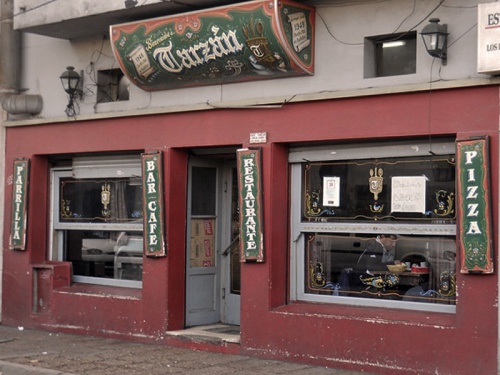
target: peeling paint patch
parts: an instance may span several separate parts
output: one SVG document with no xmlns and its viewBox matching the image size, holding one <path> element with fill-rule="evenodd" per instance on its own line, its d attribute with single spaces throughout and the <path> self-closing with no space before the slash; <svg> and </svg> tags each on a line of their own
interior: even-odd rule
<svg viewBox="0 0 500 375">
<path fill-rule="evenodd" d="M 333 319 L 341 321 L 346 321 L 363 322 L 372 324 L 387 325 L 398 325 L 410 327 L 416 327 L 420 328 L 424 327 L 437 329 L 448 330 L 454 330 L 457 328 L 455 326 L 437 325 L 429 323 L 425 323 L 413 321 L 393 320 L 378 318 L 371 318 L 351 316 L 345 316 L 325 314 L 311 313 L 279 312 L 278 314 L 289 316 L 298 317 L 305 317 L 319 319 Z M 430 320 L 428 316 L 427 319 Z"/>
<path fill-rule="evenodd" d="M 292 358 L 302 361 L 309 362 L 314 361 L 320 363 L 326 361 L 331 363 L 331 368 L 339 364 L 352 365 L 363 367 L 365 368 L 370 367 L 374 369 L 394 370 L 406 374 L 419 374 L 420 370 L 401 366 L 399 365 L 393 365 L 377 362 L 372 362 L 360 360 L 355 360 L 342 358 L 328 357 L 322 357 L 295 353 L 295 355 L 287 351 L 277 350 L 268 350 L 260 348 L 245 348 L 246 351 L 257 353 L 256 356 L 268 356 L 270 355 L 274 357 L 278 356 L 289 359 Z"/>
</svg>

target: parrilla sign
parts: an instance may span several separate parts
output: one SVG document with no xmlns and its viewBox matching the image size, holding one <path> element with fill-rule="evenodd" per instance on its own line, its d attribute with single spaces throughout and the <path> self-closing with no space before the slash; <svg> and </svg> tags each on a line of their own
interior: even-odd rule
<svg viewBox="0 0 500 375">
<path fill-rule="evenodd" d="M 150 153 L 142 154 L 143 204 L 144 232 L 144 252 L 146 256 L 155 257 L 166 256 L 166 248 L 164 234 L 164 218 L 163 195 L 162 170 L 162 152 Z"/>
<path fill-rule="evenodd" d="M 304 75 L 312 75 L 314 71 L 314 8 L 288 1 L 270 0 L 272 1 L 255 1 L 173 16 L 125 24 L 111 26 L 110 31 L 113 50 L 124 74 L 136 85 L 146 91 L 173 89 L 185 87 Z"/>
<path fill-rule="evenodd" d="M 493 257 L 490 187 L 488 153 L 488 138 L 475 139 L 457 141 L 457 159 L 458 177 L 457 181 L 459 202 L 459 242 L 461 258 L 461 273 L 478 273 L 489 274 L 494 272 Z"/>
<path fill-rule="evenodd" d="M 11 232 L 9 248 L 17 250 L 26 250 L 26 235 L 27 213 L 28 184 L 29 164 L 29 160 L 25 159 L 14 160 L 13 188 L 12 199 Z"/>
<path fill-rule="evenodd" d="M 263 218 L 262 201 L 261 160 L 261 148 L 253 149 L 241 149 L 237 151 L 238 161 L 238 181 L 239 197 L 240 219 L 240 262 L 250 261 L 263 262 Z"/>
</svg>

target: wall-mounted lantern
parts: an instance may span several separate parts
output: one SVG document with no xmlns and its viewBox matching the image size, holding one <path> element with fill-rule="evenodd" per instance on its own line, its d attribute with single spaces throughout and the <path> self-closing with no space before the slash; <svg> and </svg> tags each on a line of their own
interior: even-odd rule
<svg viewBox="0 0 500 375">
<path fill-rule="evenodd" d="M 428 25 L 423 28 L 420 34 L 421 34 L 424 43 L 427 51 L 432 57 L 441 58 L 443 65 L 446 65 L 447 57 L 447 36 L 448 38 L 447 26 L 446 24 L 442 25 L 438 23 L 441 21 L 437 18 L 431 18 Z"/>
<path fill-rule="evenodd" d="M 72 66 L 68 66 L 66 71 L 62 73 L 60 77 L 62 85 L 64 90 L 69 96 L 69 101 L 65 111 L 69 117 L 73 117 L 77 114 L 74 106 L 74 102 L 77 96 L 81 98 L 83 97 L 82 82 L 82 77 L 76 72 Z"/>
</svg>

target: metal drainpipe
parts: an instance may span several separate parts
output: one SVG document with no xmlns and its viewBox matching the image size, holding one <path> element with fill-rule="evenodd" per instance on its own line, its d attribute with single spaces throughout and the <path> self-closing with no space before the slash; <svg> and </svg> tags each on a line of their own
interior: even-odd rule
<svg viewBox="0 0 500 375">
<path fill-rule="evenodd" d="M 19 93 L 20 77 L 20 72 L 21 50 L 20 46 L 21 36 L 20 32 L 14 30 L 13 26 L 14 22 L 13 0 L 0 0 L 0 51 L 2 51 L 0 58 L 0 98 L 3 100 L 6 95 L 14 95 Z"/>
<path fill-rule="evenodd" d="M 20 71 L 20 57 L 21 53 L 20 44 L 20 33 L 13 30 L 13 0 L 0 0 L 0 51 L 3 51 L 0 55 L 0 103 L 9 95 L 15 95 L 19 93 Z M 4 191 L 5 182 L 4 178 L 5 174 L 5 155 L 6 145 L 5 128 L 3 124 L 7 117 L 6 113 L 0 106 L 0 148 L 1 152 L 0 157 L 0 201 L 4 203 L 5 189 Z M 4 217 L 4 213 L 3 204 L 0 213 L 0 244 L 4 243 L 3 239 Z M 0 275 L 3 275 L 3 256 L 0 256 Z M 0 296 L 1 298 L 3 288 L 2 283 L 2 277 L 0 277 Z M 0 297 L 0 323 L 2 318 L 1 313 L 2 309 Z"/>
</svg>

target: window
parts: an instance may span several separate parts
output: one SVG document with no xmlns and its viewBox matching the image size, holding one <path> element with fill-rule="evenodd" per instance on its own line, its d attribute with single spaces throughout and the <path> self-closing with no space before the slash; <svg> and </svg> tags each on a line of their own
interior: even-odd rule
<svg viewBox="0 0 500 375">
<path fill-rule="evenodd" d="M 411 142 L 352 145 L 336 145 L 312 148 L 298 148 L 291 150 L 292 188 L 292 297 L 297 300 L 370 305 L 451 312 L 455 311 L 456 230 L 455 223 L 455 142 L 438 142 L 431 144 L 417 141 Z"/>
<path fill-rule="evenodd" d="M 140 287 L 142 283 L 143 238 L 141 161 L 139 155 L 135 156 L 76 158 L 72 159 L 71 168 L 57 167 L 53 169 L 52 178 L 53 235 L 52 244 L 52 259 L 72 262 L 73 281 L 109 285 Z"/>
<path fill-rule="evenodd" d="M 103 103 L 120 101 L 129 100 L 129 80 L 124 75 L 120 69 L 111 69 L 109 70 L 102 70 L 98 72 L 98 82 L 97 103 Z"/>
<path fill-rule="evenodd" d="M 365 53 L 365 67 L 364 78 L 382 77 L 411 74 L 416 73 L 416 32 L 408 32 L 406 33 L 385 35 L 365 38 L 364 55 Z"/>
</svg>

